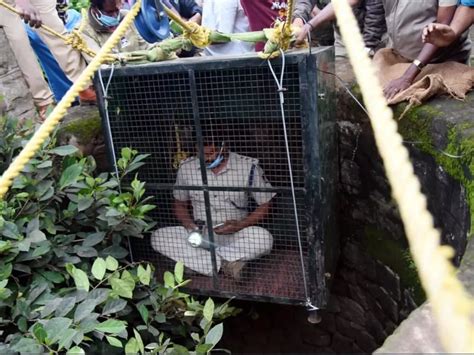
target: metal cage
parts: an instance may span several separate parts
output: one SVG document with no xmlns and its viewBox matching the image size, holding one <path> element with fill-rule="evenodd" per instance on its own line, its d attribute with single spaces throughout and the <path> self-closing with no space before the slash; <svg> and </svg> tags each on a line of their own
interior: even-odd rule
<svg viewBox="0 0 474 355">
<path fill-rule="evenodd" d="M 286 53 L 284 66 L 281 58 L 271 62 L 278 78 L 284 68 L 283 85 L 286 138 L 280 105 L 280 93 L 267 63 L 253 54 L 239 57 L 191 58 L 161 63 L 101 69 L 102 80 L 95 79 L 104 130 L 111 158 L 126 146 L 151 155 L 139 173 L 157 207 L 151 214 L 157 223 L 157 230 L 145 240 L 131 240 L 131 248 L 134 260 L 146 260 L 154 263 L 159 274 L 173 268 L 176 259 L 185 261 L 187 275 L 192 281 L 186 290 L 192 293 L 280 303 L 303 304 L 309 303 L 323 309 L 328 299 L 328 286 L 338 254 L 338 242 L 335 195 L 337 178 L 337 142 L 335 120 L 334 65 L 332 47 Z M 205 243 L 194 249 L 188 241 L 189 229 L 184 228 L 178 213 L 187 213 L 196 226 L 200 226 Z M 219 234 L 216 225 L 229 220 L 243 221 L 258 210 L 258 217 L 251 226 L 237 224 L 241 229 L 232 234 Z M 221 152 L 226 166 L 217 173 L 205 166 Z M 298 239 L 292 190 L 294 191 L 300 234 Z M 215 148 L 210 154 L 207 147 Z"/>
</svg>

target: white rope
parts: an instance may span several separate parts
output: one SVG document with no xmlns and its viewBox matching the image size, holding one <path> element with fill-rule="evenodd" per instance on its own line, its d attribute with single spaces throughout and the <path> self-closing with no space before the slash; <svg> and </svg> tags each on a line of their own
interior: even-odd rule
<svg viewBox="0 0 474 355">
<path fill-rule="evenodd" d="M 293 209 L 296 226 L 298 242 L 302 273 L 303 273 L 303 280 L 306 302 L 306 306 L 309 311 L 314 311 L 319 309 L 312 304 L 309 294 L 308 285 L 306 277 L 306 272 L 300 227 L 299 224 L 299 220 L 294 184 L 292 165 L 289 146 L 288 137 L 286 126 L 286 117 L 284 109 L 284 101 L 285 103 L 284 93 L 286 90 L 283 86 L 284 77 L 286 64 L 284 51 L 280 49 L 282 56 L 282 68 L 279 80 L 269 59 L 267 62 L 278 89 L 282 122 L 284 133 L 285 144 L 286 150 L 290 181 L 293 205 Z"/>
</svg>

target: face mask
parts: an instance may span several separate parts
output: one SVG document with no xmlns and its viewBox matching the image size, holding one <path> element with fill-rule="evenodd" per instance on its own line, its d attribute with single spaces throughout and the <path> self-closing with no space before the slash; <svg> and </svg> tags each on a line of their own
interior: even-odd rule
<svg viewBox="0 0 474 355">
<path fill-rule="evenodd" d="M 223 141 L 222 144 L 222 145 L 217 157 L 216 156 L 215 160 L 207 165 L 207 169 L 213 169 L 217 167 L 221 164 L 224 159 L 223 153 L 224 143 Z"/>
<path fill-rule="evenodd" d="M 119 25 L 120 21 L 120 13 L 115 17 L 104 15 L 99 9 L 99 14 L 101 15 L 97 18 L 99 22 L 103 25 L 107 27 L 116 27 Z"/>
</svg>

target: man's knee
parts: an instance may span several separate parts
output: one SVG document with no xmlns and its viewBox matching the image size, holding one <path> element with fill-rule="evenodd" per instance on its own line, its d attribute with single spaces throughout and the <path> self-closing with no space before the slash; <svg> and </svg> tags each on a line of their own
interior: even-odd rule
<svg viewBox="0 0 474 355">
<path fill-rule="evenodd" d="M 264 228 L 256 226 L 252 226 L 254 227 L 249 227 L 243 230 L 252 238 L 252 243 L 259 252 L 263 254 L 266 254 L 271 252 L 273 245 L 273 238 L 270 232 Z"/>
<path fill-rule="evenodd" d="M 179 243 L 182 238 L 186 236 L 186 230 L 182 227 L 164 227 L 166 228 L 161 228 L 153 232 L 151 236 L 151 244 L 153 249 L 159 251 L 165 247 L 171 247 Z"/>
</svg>

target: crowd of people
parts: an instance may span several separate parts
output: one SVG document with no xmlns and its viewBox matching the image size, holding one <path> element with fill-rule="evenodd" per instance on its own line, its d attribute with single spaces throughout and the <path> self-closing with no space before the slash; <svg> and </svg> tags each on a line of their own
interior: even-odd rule
<svg viewBox="0 0 474 355">
<path fill-rule="evenodd" d="M 20 11 L 20 17 L 0 7 L 0 25 L 4 30 L 33 96 L 40 119 L 44 119 L 47 109 L 63 96 L 72 83 L 77 79 L 91 58 L 75 50 L 58 38 L 40 29 L 42 23 L 63 34 L 70 31 L 84 21 L 82 35 L 90 49 L 97 51 L 121 22 L 131 5 L 131 0 L 90 0 L 90 5 L 83 20 L 77 11 L 67 9 L 67 0 L 6 0 Z M 348 0 L 353 8 L 363 35 L 367 51 L 372 57 L 379 48 L 390 47 L 412 64 L 401 77 L 393 80 L 385 86 L 385 95 L 389 99 L 410 86 L 425 64 L 449 61 L 468 63 L 471 47 L 467 31 L 474 19 L 474 0 L 425 0 L 421 1 L 399 0 Z M 162 0 L 165 4 L 187 21 L 193 21 L 213 30 L 228 33 L 256 31 L 271 27 L 277 20 L 284 20 L 287 13 L 287 0 Z M 294 45 L 299 45 L 310 39 L 312 45 L 319 44 L 325 45 L 334 43 L 337 57 L 346 55 L 335 20 L 335 14 L 330 0 L 296 0 L 293 25 L 300 30 Z M 183 52 L 181 56 L 198 55 L 235 55 L 263 49 L 264 43 L 251 43 L 235 41 L 230 43 L 210 45 L 202 51 Z M 113 51 L 118 53 L 150 48 L 153 44 L 145 41 L 133 25 Z M 95 103 L 96 97 L 94 90 L 90 87 L 80 93 L 79 102 L 83 104 Z M 334 36 L 327 36 L 324 30 L 334 27 Z M 22 18 L 27 25 L 21 23 Z"/>
</svg>

